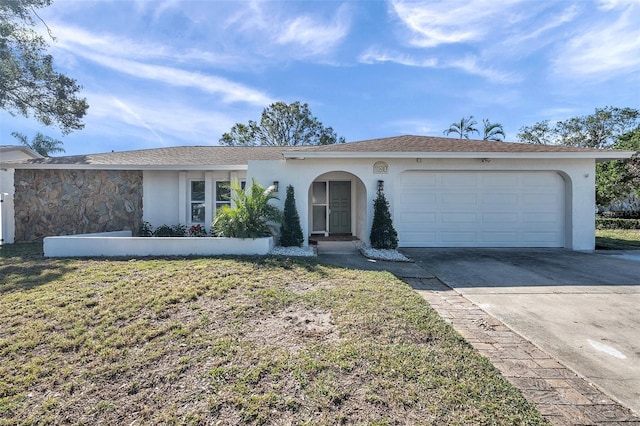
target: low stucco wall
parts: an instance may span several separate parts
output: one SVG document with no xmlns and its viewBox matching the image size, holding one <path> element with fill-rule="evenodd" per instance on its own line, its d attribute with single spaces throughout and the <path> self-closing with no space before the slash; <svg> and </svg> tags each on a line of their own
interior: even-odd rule
<svg viewBox="0 0 640 426">
<path fill-rule="evenodd" d="M 142 171 L 109 170 L 28 170 L 16 169 L 14 178 L 15 242 L 22 242 L 39 240 L 46 236 L 69 235 L 124 230 L 138 231 L 142 222 L 142 187 Z"/>
<path fill-rule="evenodd" d="M 68 236 L 46 237 L 44 241 L 44 257 L 99 257 L 140 256 L 186 256 L 190 255 L 203 256 L 228 255 L 266 255 L 274 248 L 274 237 L 246 239 L 215 237 L 131 237 L 131 231 L 123 231 L 119 232 Z"/>
</svg>

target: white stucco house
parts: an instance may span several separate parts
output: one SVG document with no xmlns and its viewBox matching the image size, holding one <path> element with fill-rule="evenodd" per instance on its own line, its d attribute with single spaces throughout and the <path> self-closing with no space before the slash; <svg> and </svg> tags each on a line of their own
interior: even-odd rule
<svg viewBox="0 0 640 426">
<path fill-rule="evenodd" d="M 225 188 L 229 181 L 249 182 L 253 180 L 265 186 L 277 185 L 282 208 L 287 185 L 293 185 L 306 244 L 313 235 L 350 234 L 367 243 L 373 217 L 373 201 L 380 186 L 384 190 L 398 235 L 400 247 L 564 247 L 577 250 L 593 250 L 595 242 L 595 162 L 631 157 L 632 152 L 416 136 L 400 136 L 335 145 L 304 147 L 247 147 L 187 146 L 76 156 L 26 159 L 16 162 L 1 158 L 0 167 L 15 170 L 15 232 L 4 237 L 8 241 L 26 241 L 52 235 L 119 230 L 128 226 L 135 231 L 142 220 L 157 226 L 164 224 L 205 225 L 208 229 L 217 208 L 227 202 Z"/>
</svg>

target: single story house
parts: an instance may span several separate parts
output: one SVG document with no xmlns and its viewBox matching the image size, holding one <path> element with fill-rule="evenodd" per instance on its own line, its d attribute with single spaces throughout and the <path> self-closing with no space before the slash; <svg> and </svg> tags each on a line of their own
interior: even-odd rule
<svg viewBox="0 0 640 426">
<path fill-rule="evenodd" d="M 594 250 L 595 180 L 595 162 L 631 157 L 632 152 L 419 136 L 400 136 L 325 146 L 245 147 L 209 146 L 188 146 L 46 158 L 14 159 L 0 158 L 0 168 L 14 172 L 14 211 L 2 211 L 14 217 L 14 227 L 2 227 L 4 241 L 30 241 L 53 235 L 66 235 L 129 229 L 136 232 L 144 220 L 156 227 L 163 224 L 203 225 L 208 229 L 217 209 L 229 202 L 227 184 L 232 181 L 247 182 L 255 181 L 265 186 L 276 185 L 282 208 L 284 204 L 285 187 L 293 185 L 306 245 L 313 235 L 350 234 L 367 243 L 373 218 L 373 201 L 379 188 L 385 192 L 401 247 L 564 247 L 577 250 Z"/>
</svg>

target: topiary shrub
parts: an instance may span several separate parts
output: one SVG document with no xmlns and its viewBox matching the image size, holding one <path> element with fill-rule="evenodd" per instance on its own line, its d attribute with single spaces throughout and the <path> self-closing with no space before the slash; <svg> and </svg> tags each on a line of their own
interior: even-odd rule
<svg viewBox="0 0 640 426">
<path fill-rule="evenodd" d="M 371 247 L 377 249 L 396 249 L 398 245 L 397 233 L 393 225 L 391 216 L 389 210 L 389 204 L 382 190 L 378 189 L 376 198 L 374 201 L 374 214 L 372 227 L 370 237 Z"/>
<path fill-rule="evenodd" d="M 295 201 L 294 189 L 292 185 L 287 186 L 282 225 L 280 229 L 280 245 L 283 247 L 300 247 L 304 240 L 303 234 L 300 223 L 299 215 L 296 208 Z"/>
</svg>

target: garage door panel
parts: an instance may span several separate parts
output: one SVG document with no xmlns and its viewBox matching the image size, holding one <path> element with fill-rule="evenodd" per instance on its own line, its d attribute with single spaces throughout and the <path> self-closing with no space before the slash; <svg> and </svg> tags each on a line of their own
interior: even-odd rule
<svg viewBox="0 0 640 426">
<path fill-rule="evenodd" d="M 482 214 L 482 223 L 487 224 L 517 224 L 520 216 L 516 213 L 489 212 L 488 212 Z"/>
<path fill-rule="evenodd" d="M 473 206 L 474 208 L 477 204 L 477 194 L 473 193 L 455 193 L 453 192 L 451 193 L 442 194 L 440 199 L 442 207 L 468 207 Z"/>
<path fill-rule="evenodd" d="M 394 223 L 398 229 L 400 246 L 409 247 L 560 247 L 564 246 L 564 181 L 557 173 L 549 172 L 405 172 L 400 177 L 400 203 L 394 207 Z"/>
</svg>

